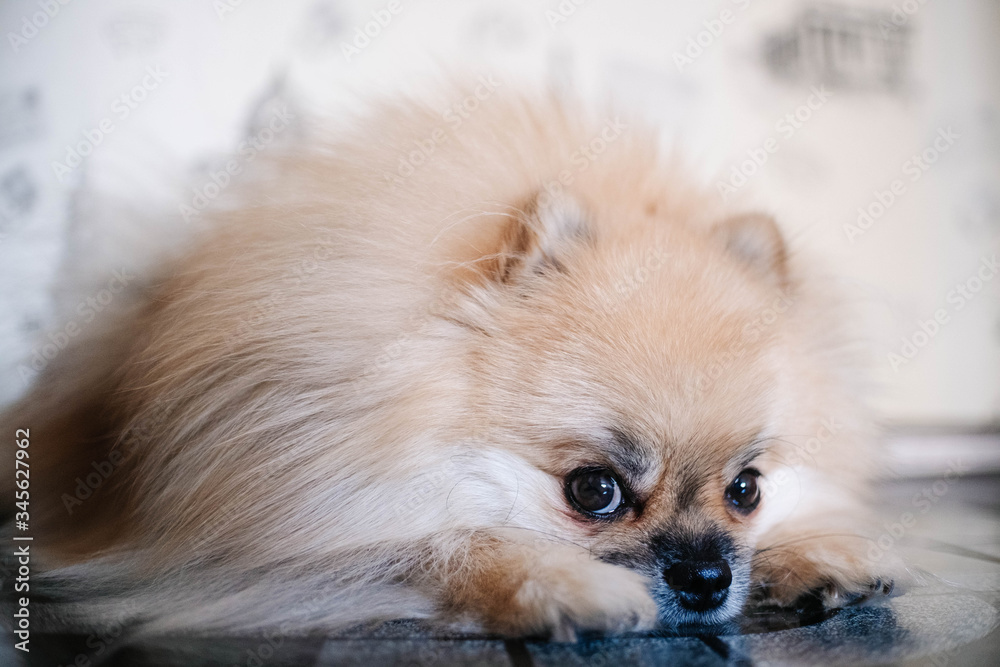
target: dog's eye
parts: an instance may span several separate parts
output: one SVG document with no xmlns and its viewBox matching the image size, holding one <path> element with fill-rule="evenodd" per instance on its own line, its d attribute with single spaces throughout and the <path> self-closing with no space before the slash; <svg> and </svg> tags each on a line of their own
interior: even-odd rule
<svg viewBox="0 0 1000 667">
<path fill-rule="evenodd" d="M 748 513 L 755 509 L 760 500 L 760 492 L 757 481 L 760 475 L 757 470 L 749 468 L 742 471 L 727 488 L 725 494 L 726 500 L 741 512 Z"/>
<path fill-rule="evenodd" d="M 601 516 L 609 516 L 623 506 L 623 495 L 621 486 L 610 470 L 603 468 L 587 468 L 575 471 L 567 478 L 566 491 L 568 498 L 576 508 L 586 513 Z"/>
</svg>

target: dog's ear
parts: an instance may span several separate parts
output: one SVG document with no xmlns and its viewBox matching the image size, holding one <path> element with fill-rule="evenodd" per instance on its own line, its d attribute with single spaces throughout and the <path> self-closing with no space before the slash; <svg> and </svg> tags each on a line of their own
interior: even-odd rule
<svg viewBox="0 0 1000 667">
<path fill-rule="evenodd" d="M 771 216 L 759 213 L 746 213 L 732 216 L 717 224 L 711 233 L 722 242 L 727 250 L 752 271 L 766 281 L 785 288 L 788 278 L 786 244 L 776 223 Z"/>
<path fill-rule="evenodd" d="M 567 195 L 551 195 L 547 192 L 541 192 L 532 197 L 514 211 L 503 227 L 495 260 L 489 267 L 493 279 L 502 282 L 515 282 L 520 278 L 531 275 L 564 270 L 563 259 L 572 251 L 574 246 L 585 240 L 588 234 L 588 226 L 583 208 L 575 199 Z"/>
</svg>

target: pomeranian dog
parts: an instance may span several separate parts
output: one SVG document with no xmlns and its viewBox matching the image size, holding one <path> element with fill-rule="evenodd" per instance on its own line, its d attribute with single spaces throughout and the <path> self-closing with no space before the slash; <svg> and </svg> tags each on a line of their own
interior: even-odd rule
<svg viewBox="0 0 1000 667">
<path fill-rule="evenodd" d="M 748 603 L 837 607 L 891 591 L 895 562 L 873 547 L 866 486 L 874 467 L 871 423 L 859 400 L 859 374 L 845 317 L 827 281 L 788 248 L 768 214 L 730 210 L 658 154 L 656 134 L 619 119 L 576 114 L 554 98 L 462 89 L 477 101 L 441 115 L 432 105 L 410 102 L 378 105 L 346 138 L 310 143 L 268 158 L 274 177 L 243 192 L 241 207 L 219 207 L 192 248 L 163 271 L 141 306 L 62 353 L 4 418 L 5 432 L 30 432 L 37 576 L 31 585 L 46 595 L 39 616 L 58 626 L 131 622 L 148 631 L 325 631 L 378 619 L 423 618 L 499 634 L 572 640 L 580 631 L 619 632 L 733 620 Z"/>
</svg>

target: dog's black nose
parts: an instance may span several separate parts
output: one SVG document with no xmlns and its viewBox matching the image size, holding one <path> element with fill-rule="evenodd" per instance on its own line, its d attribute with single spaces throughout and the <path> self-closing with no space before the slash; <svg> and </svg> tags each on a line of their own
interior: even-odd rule
<svg viewBox="0 0 1000 667">
<path fill-rule="evenodd" d="M 675 591 L 682 606 L 694 611 L 706 611 L 720 606 L 725 600 L 732 578 L 730 566 L 725 559 L 710 561 L 686 561 L 675 564 L 664 571 L 664 577 L 669 586 Z"/>
</svg>

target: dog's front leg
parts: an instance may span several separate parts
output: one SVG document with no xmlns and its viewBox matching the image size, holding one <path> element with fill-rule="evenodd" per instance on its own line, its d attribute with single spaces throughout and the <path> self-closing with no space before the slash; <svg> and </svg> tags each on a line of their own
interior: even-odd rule
<svg viewBox="0 0 1000 667">
<path fill-rule="evenodd" d="M 596 560 L 584 548 L 525 531 L 507 530 L 473 532 L 439 562 L 432 579 L 447 616 L 473 618 L 487 630 L 509 636 L 546 636 L 558 641 L 574 641 L 577 631 L 621 632 L 652 628 L 657 618 L 657 608 L 648 590 L 646 579 L 635 571 Z"/>
</svg>

